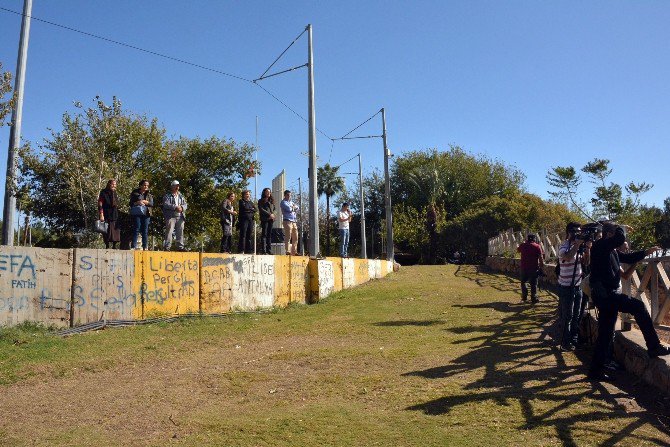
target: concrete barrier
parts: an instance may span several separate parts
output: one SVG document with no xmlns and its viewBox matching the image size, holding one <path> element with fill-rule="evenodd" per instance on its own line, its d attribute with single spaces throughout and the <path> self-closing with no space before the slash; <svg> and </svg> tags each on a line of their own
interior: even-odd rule
<svg viewBox="0 0 670 447">
<path fill-rule="evenodd" d="M 355 260 L 350 258 L 348 259 L 342 259 L 342 268 L 343 288 L 346 289 L 352 287 L 356 285 L 356 277 L 355 273 L 356 269 L 355 264 Z"/>
<path fill-rule="evenodd" d="M 74 249 L 73 303 L 73 325 L 80 325 L 104 319 L 115 320 L 131 320 L 134 315 L 141 314 L 141 309 L 135 309 L 139 304 L 137 299 L 134 286 L 135 274 L 135 265 L 133 252 L 114 250 Z"/>
<path fill-rule="evenodd" d="M 337 257 L 328 257 L 324 259 L 332 263 L 333 269 L 333 292 L 337 292 L 343 290 L 343 258 Z"/>
<path fill-rule="evenodd" d="M 290 281 L 290 302 L 308 304 L 310 297 L 310 286 L 309 257 L 295 257 L 291 256 L 290 273 L 291 277 Z"/>
<path fill-rule="evenodd" d="M 309 263 L 310 281 L 310 303 L 315 303 L 335 292 L 335 273 L 332 261 L 324 259 L 310 259 Z"/>
<path fill-rule="evenodd" d="M 146 318 L 164 315 L 178 315 L 190 313 L 195 313 L 199 312 L 200 262 L 200 253 L 157 252 L 141 251 L 134 251 L 135 275 L 133 286 L 135 293 L 140 299 L 141 306 L 135 306 L 135 318 Z"/>
<path fill-rule="evenodd" d="M 366 259 L 355 259 L 354 262 L 355 272 L 354 270 L 355 284 L 360 285 L 365 283 L 369 281 L 370 279 L 368 262 L 370 261 Z"/>
<path fill-rule="evenodd" d="M 0 325 L 13 325 L 26 321 L 31 321 L 60 326 L 79 325 L 101 320 L 126 320 L 193 313 L 224 313 L 236 310 L 250 310 L 299 303 L 317 302 L 334 292 L 384 276 L 389 271 L 386 261 L 333 258 L 311 260 L 307 257 L 134 251 L 83 249 L 66 250 L 19 247 L 0 247 Z"/>
<path fill-rule="evenodd" d="M 234 256 L 225 254 L 216 254 L 202 253 L 201 258 L 200 285 L 200 311 L 205 314 L 210 313 L 225 313 L 232 311 L 233 301 L 233 270 Z"/>
<path fill-rule="evenodd" d="M 47 325 L 68 326 L 70 321 L 70 312 L 72 277 L 72 250 L 48 249 L 1 246 L 0 251 L 0 325 L 13 325 L 28 321 L 40 322 Z"/>
<path fill-rule="evenodd" d="M 274 306 L 283 307 L 287 306 L 291 300 L 291 257 L 283 255 L 285 256 L 270 256 L 274 261 Z"/>
<path fill-rule="evenodd" d="M 381 261 L 379 260 L 368 260 L 369 276 L 370 279 L 377 279 L 382 277 L 381 265 Z"/>
</svg>

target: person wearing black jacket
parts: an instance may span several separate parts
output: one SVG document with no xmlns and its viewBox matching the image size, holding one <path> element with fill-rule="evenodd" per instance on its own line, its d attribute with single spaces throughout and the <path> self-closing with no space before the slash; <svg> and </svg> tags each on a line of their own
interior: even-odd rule
<svg viewBox="0 0 670 447">
<path fill-rule="evenodd" d="M 615 249 L 625 242 L 624 228 L 609 222 L 603 224 L 603 237 L 593 243 L 591 250 L 590 275 L 590 283 L 592 298 L 599 312 L 598 317 L 598 336 L 588 377 L 593 380 L 609 380 L 610 378 L 603 370 L 607 357 L 608 346 L 613 336 L 616 320 L 619 312 L 629 313 L 633 315 L 637 324 L 642 332 L 647 346 L 649 357 L 653 358 L 670 354 L 670 349 L 661 344 L 650 316 L 642 302 L 619 292 L 620 288 L 620 263 L 634 264 L 642 260 L 646 256 L 657 251 L 659 247 L 654 247 L 647 250 L 628 253 L 620 253 Z M 633 231 L 628 227 L 628 231 Z"/>
<path fill-rule="evenodd" d="M 130 212 L 133 222 L 131 245 L 131 250 L 136 249 L 138 235 L 141 233 L 143 250 L 148 250 L 148 231 L 151 215 L 151 209 L 154 205 L 154 200 L 152 195 L 149 190 L 150 182 L 144 179 L 139 182 L 138 188 L 131 192 L 129 204 Z"/>
<path fill-rule="evenodd" d="M 254 216 L 256 212 L 256 208 L 254 204 L 251 200 L 251 193 L 248 189 L 242 193 L 242 197 L 239 201 L 238 206 L 238 219 L 239 231 L 238 252 L 241 254 L 253 254 L 253 243 L 251 239 L 254 226 Z"/>
<path fill-rule="evenodd" d="M 260 254 L 271 254 L 271 234 L 275 216 L 275 209 L 274 200 L 272 196 L 272 192 L 270 188 L 264 188 L 261 197 L 258 202 L 258 207 L 261 224 L 261 239 Z"/>
</svg>

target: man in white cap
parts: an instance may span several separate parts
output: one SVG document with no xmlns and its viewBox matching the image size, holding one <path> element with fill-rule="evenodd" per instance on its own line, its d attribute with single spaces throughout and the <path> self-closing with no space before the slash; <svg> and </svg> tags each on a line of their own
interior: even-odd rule
<svg viewBox="0 0 670 447">
<path fill-rule="evenodd" d="M 166 251 L 170 250 L 172 245 L 172 234 L 176 233 L 177 246 L 178 250 L 184 251 L 184 236 L 183 236 L 185 217 L 185 212 L 187 208 L 187 203 L 184 197 L 179 191 L 180 184 L 178 180 L 171 181 L 171 191 L 164 195 L 162 207 L 165 224 L 165 235 L 163 247 Z"/>
</svg>

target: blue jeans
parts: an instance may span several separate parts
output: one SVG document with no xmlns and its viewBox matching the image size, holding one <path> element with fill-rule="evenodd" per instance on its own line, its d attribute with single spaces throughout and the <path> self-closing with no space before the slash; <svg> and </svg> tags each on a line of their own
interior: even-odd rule
<svg viewBox="0 0 670 447">
<path fill-rule="evenodd" d="M 560 313 L 560 327 L 562 332 L 561 341 L 562 346 L 567 347 L 571 344 L 576 344 L 578 338 L 579 320 L 581 316 L 581 312 L 582 292 L 579 286 L 572 287 L 559 285 L 558 289 Z"/>
<path fill-rule="evenodd" d="M 349 231 L 351 230 L 347 229 L 339 229 L 340 245 L 340 257 L 348 257 Z"/>
<path fill-rule="evenodd" d="M 134 221 L 133 230 L 133 234 L 131 242 L 131 248 L 136 248 L 136 243 L 138 235 L 141 231 L 142 239 L 142 246 L 145 251 L 148 247 L 148 229 L 150 221 L 150 216 L 133 216 Z"/>
</svg>

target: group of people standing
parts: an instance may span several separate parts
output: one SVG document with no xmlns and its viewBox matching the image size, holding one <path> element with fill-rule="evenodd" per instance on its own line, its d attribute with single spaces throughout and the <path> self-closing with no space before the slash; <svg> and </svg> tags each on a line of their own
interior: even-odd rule
<svg viewBox="0 0 670 447">
<path fill-rule="evenodd" d="M 274 223 L 278 216 L 274 198 L 270 188 L 264 188 L 257 203 L 251 201 L 251 193 L 248 189 L 242 192 L 242 196 L 235 209 L 236 194 L 231 192 L 223 202 L 221 206 L 220 220 L 222 228 L 222 235 L 220 251 L 226 253 L 232 253 L 232 236 L 236 224 L 239 231 L 238 248 L 238 253 L 254 254 L 253 233 L 255 216 L 258 211 L 261 225 L 260 246 L 257 254 L 271 254 L 272 230 Z M 286 254 L 297 255 L 298 232 L 297 227 L 297 215 L 298 207 L 291 199 L 291 191 L 286 190 L 280 204 L 280 210 L 284 231 L 284 239 Z"/>
<path fill-rule="evenodd" d="M 232 235 L 236 225 L 239 231 L 238 253 L 254 254 L 254 245 L 252 241 L 255 215 L 258 210 L 261 224 L 261 241 L 259 254 L 271 254 L 272 227 L 278 216 L 271 188 L 264 188 L 260 198 L 256 204 L 251 199 L 251 192 L 247 190 L 243 191 L 241 199 L 235 204 L 236 195 L 231 191 L 221 205 L 220 220 L 223 233 L 220 246 L 221 252 L 232 253 Z M 186 199 L 180 191 L 180 184 L 178 180 L 173 180 L 170 185 L 170 191 L 165 194 L 161 204 L 165 226 L 163 250 L 171 250 L 173 237 L 179 250 L 184 250 L 184 231 L 186 211 L 188 207 Z M 152 210 L 155 206 L 153 196 L 150 192 L 150 182 L 144 179 L 139 182 L 138 187 L 131 192 L 128 204 L 132 221 L 132 236 L 130 248 L 136 249 L 137 239 L 141 233 L 143 251 L 148 249 L 148 231 Z M 117 181 L 111 178 L 98 197 L 99 220 L 106 223 L 106 231 L 103 235 L 105 247 L 116 249 L 121 240 L 121 230 L 119 209 L 121 204 L 117 191 Z M 279 206 L 284 229 L 286 254 L 297 255 L 298 232 L 297 227 L 297 215 L 298 207 L 291 199 L 291 191 L 286 190 Z"/>
<path fill-rule="evenodd" d="M 647 256 L 658 251 L 659 247 L 630 252 L 626 240 L 626 233 L 634 230 L 630 227 L 607 222 L 602 223 L 599 231 L 583 232 L 580 223 L 572 222 L 566 225 L 566 236 L 558 250 L 557 273 L 559 305 L 560 351 L 574 351 L 579 345 L 578 331 L 581 318 L 585 313 L 589 296 L 598 311 L 598 334 L 588 375 L 589 379 L 597 381 L 607 381 L 612 379 L 611 373 L 618 368 L 612 357 L 612 344 L 616 320 L 619 312 L 632 314 L 644 337 L 650 358 L 670 355 L 670 349 L 661 344 L 650 316 L 642 301 L 630 297 L 622 292 L 621 279 L 630 278 L 637 264 Z M 521 279 L 522 301 L 526 301 L 528 296 L 527 282 L 529 282 L 531 301 L 537 303 L 537 280 L 544 267 L 544 253 L 534 234 L 530 234 L 525 242 L 518 247 L 521 257 Z M 629 265 L 625 270 L 621 263 Z"/>
<path fill-rule="evenodd" d="M 272 230 L 275 220 L 281 217 L 284 234 L 285 254 L 297 255 L 298 234 L 297 219 L 298 206 L 292 201 L 291 190 L 285 190 L 278 210 L 270 188 L 264 188 L 258 201 L 252 201 L 250 190 L 242 191 L 242 196 L 236 203 L 236 194 L 231 191 L 223 201 L 220 208 L 220 220 L 222 231 L 220 249 L 221 253 L 232 253 L 232 238 L 235 227 L 239 232 L 237 252 L 244 254 L 255 254 L 253 238 L 256 212 L 260 216 L 260 246 L 257 254 L 272 254 Z M 163 245 L 163 250 L 171 250 L 174 235 L 178 250 L 184 250 L 184 230 L 186 211 L 189 205 L 180 190 L 179 180 L 173 180 L 170 184 L 170 191 L 165 194 L 161 203 L 165 225 Z M 150 181 L 143 179 L 131 193 L 128 204 L 132 221 L 132 230 L 131 249 L 136 249 L 137 239 L 141 235 L 142 244 L 141 249 L 148 250 L 148 232 L 152 211 L 155 205 L 153 196 L 150 191 Z M 100 193 L 98 199 L 99 220 L 106 223 L 107 228 L 103 236 L 105 247 L 116 249 L 121 240 L 121 230 L 119 209 L 120 201 L 117 192 L 117 181 L 111 179 Z M 340 257 L 348 257 L 349 233 L 349 226 L 352 216 L 348 203 L 344 203 L 338 214 L 338 224 L 340 240 Z"/>
</svg>

